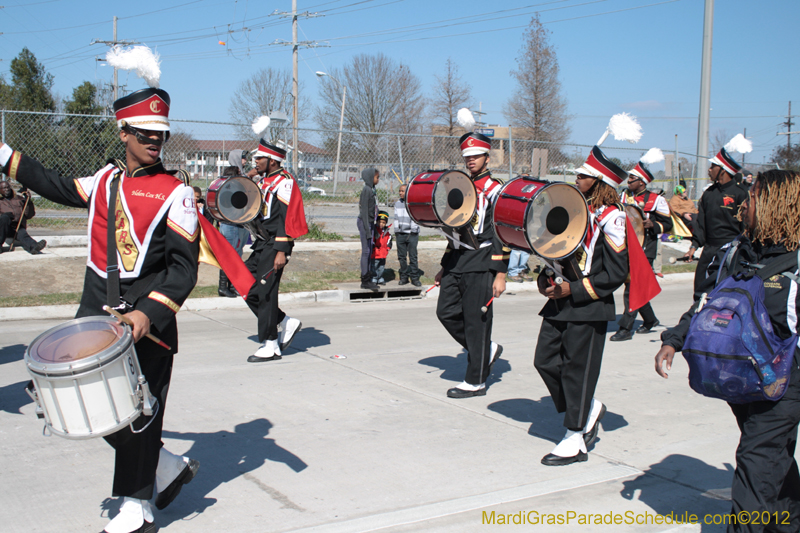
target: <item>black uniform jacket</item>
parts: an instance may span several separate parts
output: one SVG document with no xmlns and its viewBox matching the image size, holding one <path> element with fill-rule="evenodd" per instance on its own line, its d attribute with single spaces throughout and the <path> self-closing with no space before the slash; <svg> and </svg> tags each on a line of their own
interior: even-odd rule
<svg viewBox="0 0 800 533">
<path fill-rule="evenodd" d="M 493 220 L 494 202 L 503 184 L 498 180 L 492 178 L 490 173 L 486 171 L 476 176 L 471 176 L 479 196 L 476 213 L 472 220 L 462 231 L 473 233 L 478 245 L 478 249 L 470 249 L 460 244 L 449 241 L 441 261 L 444 273 L 484 272 L 489 271 L 506 273 L 510 256 L 510 249 L 504 246 L 495 234 Z"/>
<path fill-rule="evenodd" d="M 724 185 L 721 185 L 717 182 L 711 185 L 703 194 L 698 203 L 699 212 L 695 220 L 693 229 L 692 246 L 699 248 L 707 244 L 713 246 L 721 246 L 731 241 L 743 231 L 743 224 L 734 217 L 738 214 L 740 204 L 747 198 L 748 193 L 732 180 Z"/>
<path fill-rule="evenodd" d="M 652 262 L 657 256 L 657 249 L 659 235 L 670 231 L 674 225 L 671 217 L 668 203 L 662 196 L 647 190 L 643 190 L 640 194 L 634 196 L 627 190 L 622 196 L 622 202 L 626 204 L 632 203 L 642 208 L 645 213 L 653 223 L 653 227 L 645 229 L 644 241 L 642 246 L 648 260 Z"/>
<path fill-rule="evenodd" d="M 88 227 L 89 239 L 88 257 L 83 294 L 77 316 L 107 316 L 102 308 L 106 303 L 107 222 L 111 180 L 117 174 L 120 179 L 116 212 L 116 242 L 120 275 L 120 291 L 123 296 L 140 279 L 148 280 L 137 286 L 138 299 L 128 302 L 150 319 L 152 331 L 177 352 L 177 331 L 175 315 L 196 284 L 199 247 L 199 230 L 193 189 L 165 171 L 160 160 L 151 166 L 138 168 L 130 172 L 118 161 L 109 163 L 92 176 L 77 178 L 61 177 L 57 171 L 45 169 L 38 161 L 15 151 L 3 170 L 10 176 L 47 199 L 68 206 L 89 209 Z"/>
<path fill-rule="evenodd" d="M 616 316 L 613 292 L 625 282 L 629 274 L 628 253 L 626 243 L 626 216 L 620 205 L 602 207 L 591 213 L 589 229 L 582 245 L 576 253 L 581 257 L 576 257 L 583 274 L 582 279 L 570 282 L 571 293 L 567 298 L 549 299 L 539 314 L 543 317 L 554 320 L 576 322 L 601 321 L 614 321 Z"/>
<path fill-rule="evenodd" d="M 253 251 L 260 251 L 268 245 L 272 245 L 276 251 L 280 251 L 290 256 L 295 241 L 286 234 L 286 223 L 289 203 L 293 192 L 298 193 L 292 189 L 296 186 L 292 176 L 283 169 L 278 169 L 260 180 L 259 187 L 262 191 L 264 202 L 261 213 L 256 219 L 260 229 L 260 238 L 256 239 L 253 245 Z"/>
<path fill-rule="evenodd" d="M 798 308 L 800 304 L 800 292 L 796 283 L 783 275 L 777 274 L 764 281 L 765 296 L 764 301 L 774 332 L 783 340 L 794 334 L 797 329 Z M 716 286 L 718 274 L 720 282 L 728 276 L 744 269 L 743 261 L 753 264 L 765 264 L 770 260 L 787 253 L 786 248 L 781 245 L 762 246 L 758 243 L 752 243 L 745 237 L 741 235 L 739 247 L 729 262 L 723 259 L 731 244 L 726 244 L 719 250 L 709 266 L 703 292 L 709 292 Z M 662 343 L 681 351 L 699 301 L 695 303 L 681 318 L 676 326 L 662 333 Z M 800 350 L 795 349 L 796 364 L 800 364 Z M 796 268 L 793 273 L 798 274 Z"/>
</svg>

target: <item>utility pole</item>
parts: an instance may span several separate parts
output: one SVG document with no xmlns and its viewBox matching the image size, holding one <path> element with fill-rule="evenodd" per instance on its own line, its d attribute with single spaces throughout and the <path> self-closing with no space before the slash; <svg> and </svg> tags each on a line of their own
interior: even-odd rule
<svg viewBox="0 0 800 533">
<path fill-rule="evenodd" d="M 783 124 L 787 127 L 787 157 L 791 149 L 791 135 L 792 131 L 791 130 L 792 122 L 791 117 L 792 119 L 791 110 L 791 102 L 789 100 L 787 121 Z"/>
<path fill-rule="evenodd" d="M 292 20 L 292 42 L 290 43 L 279 39 L 270 44 L 288 45 L 291 44 L 292 48 L 293 72 L 292 95 L 294 101 L 292 115 L 293 144 L 292 149 L 292 169 L 295 176 L 299 176 L 298 157 L 298 99 L 299 95 L 298 52 L 300 47 L 307 47 L 311 48 L 319 46 L 330 46 L 327 42 L 322 44 L 312 41 L 297 42 L 297 21 L 298 17 L 304 17 L 308 18 L 312 17 L 321 16 L 316 13 L 311 14 L 307 12 L 297 14 L 297 0 L 292 0 L 292 9 L 291 13 L 274 11 L 271 15 L 285 16 L 290 16 Z"/>
<path fill-rule="evenodd" d="M 111 47 L 119 45 L 127 45 L 140 44 L 135 41 L 117 41 L 117 26 L 118 16 L 113 16 L 113 40 L 111 41 L 94 40 L 89 44 L 105 44 Z M 115 102 L 118 98 L 118 72 L 116 67 L 114 68 L 113 83 L 113 98 Z M 97 61 L 105 61 L 105 59 L 98 58 Z"/>
<path fill-rule="evenodd" d="M 696 178 L 700 179 L 701 176 L 705 177 L 709 166 L 708 155 L 709 120 L 710 108 L 710 92 L 712 57 L 713 18 L 714 0 L 705 0 L 704 21 L 702 52 L 701 75 L 700 105 L 698 126 Z"/>
</svg>

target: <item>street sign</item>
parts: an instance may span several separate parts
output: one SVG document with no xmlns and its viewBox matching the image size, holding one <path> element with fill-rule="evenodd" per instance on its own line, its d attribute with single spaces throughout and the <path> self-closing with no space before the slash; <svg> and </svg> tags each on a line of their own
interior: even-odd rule
<svg viewBox="0 0 800 533">
<path fill-rule="evenodd" d="M 477 128 L 474 130 L 477 134 L 478 133 L 482 134 L 488 137 L 493 137 L 494 135 L 494 129 L 492 128 Z"/>
</svg>

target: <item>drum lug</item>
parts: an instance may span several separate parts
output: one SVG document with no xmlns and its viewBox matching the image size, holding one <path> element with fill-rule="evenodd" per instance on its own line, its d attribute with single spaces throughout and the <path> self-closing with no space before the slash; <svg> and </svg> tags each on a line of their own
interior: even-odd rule
<svg viewBox="0 0 800 533">
<path fill-rule="evenodd" d="M 144 376 L 140 375 L 138 378 L 138 383 L 136 395 L 143 408 L 143 414 L 146 416 L 153 416 L 153 407 L 156 401 L 150 391 L 149 386 Z"/>
<path fill-rule="evenodd" d="M 39 400 L 38 393 L 33 384 L 33 382 L 30 382 L 26 385 L 25 390 L 26 392 L 34 402 L 36 406 L 35 413 L 38 419 L 45 419 L 44 412 Z"/>
</svg>

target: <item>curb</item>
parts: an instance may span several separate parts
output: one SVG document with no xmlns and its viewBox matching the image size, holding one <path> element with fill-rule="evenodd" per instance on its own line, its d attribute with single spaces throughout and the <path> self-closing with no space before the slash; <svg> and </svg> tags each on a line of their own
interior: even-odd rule
<svg viewBox="0 0 800 533">
<path fill-rule="evenodd" d="M 74 317 L 79 305 L 65 305 L 0 308 L 0 321 L 51 319 L 70 319 Z M 350 290 L 330 290 L 279 294 L 279 304 L 343 303 L 349 301 Z M 246 309 L 247 305 L 242 298 L 230 298 L 213 297 L 187 299 L 180 311 L 202 311 L 222 309 Z M 680 283 L 691 283 L 694 278 L 694 273 L 683 273 L 668 274 L 658 280 L 661 285 L 670 285 Z M 537 286 L 535 282 L 520 283 L 508 282 L 506 288 L 506 294 L 511 295 L 520 292 L 530 292 L 537 291 Z M 438 298 L 439 290 L 435 288 L 428 293 L 422 292 L 425 298 Z M 423 286 L 425 290 L 430 286 Z"/>
</svg>

